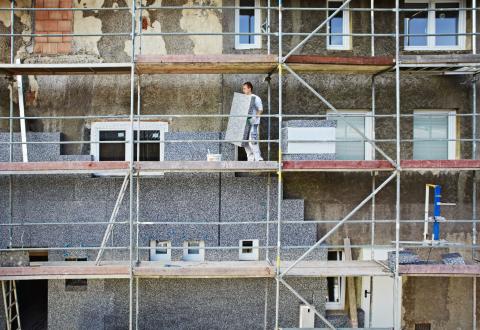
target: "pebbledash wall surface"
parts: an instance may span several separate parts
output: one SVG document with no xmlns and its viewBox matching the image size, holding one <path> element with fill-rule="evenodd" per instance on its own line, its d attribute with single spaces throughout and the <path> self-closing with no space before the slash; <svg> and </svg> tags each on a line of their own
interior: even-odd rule
<svg viewBox="0 0 480 330">
<path fill-rule="evenodd" d="M 140 201 L 140 219 L 144 221 L 179 221 L 202 222 L 257 221 L 259 225 L 149 225 L 140 227 L 139 246 L 147 247 L 152 239 L 172 241 L 172 247 L 181 247 L 185 240 L 204 240 L 207 247 L 238 246 L 241 239 L 259 239 L 261 246 L 266 244 L 266 226 L 267 206 L 267 175 L 250 175 L 236 177 L 234 173 L 212 174 L 181 174 L 167 173 L 159 177 L 141 178 Z M 273 326 L 275 294 L 275 282 L 271 279 L 140 279 L 139 287 L 140 307 L 139 325 L 141 329 L 166 328 L 188 328 L 213 329 L 217 328 L 260 329 L 264 324 L 265 299 L 268 299 L 268 323 Z M 108 221 L 123 180 L 119 177 L 97 177 L 89 175 L 47 175 L 43 176 L 14 176 L 12 184 L 13 194 L 12 221 L 17 223 L 46 221 L 51 222 L 77 222 Z M 48 324 L 50 329 L 123 329 L 128 327 L 128 280 L 88 280 L 86 291 L 66 290 L 65 280 L 49 280 L 48 295 Z M 13 227 L 13 247 L 92 247 L 101 245 L 105 225 L 37 226 Z M 212 143 L 207 144 L 167 143 L 165 149 L 165 160 L 205 160 L 208 151 L 222 153 L 223 159 L 234 159 L 234 147 L 228 143 Z M 285 246 L 309 246 L 316 242 L 316 224 L 287 225 L 282 226 L 282 241 Z M 325 308 L 326 278 L 292 280 L 292 285 L 322 312 Z M 281 312 L 282 325 L 292 327 L 298 326 L 299 302 L 288 291 L 282 291 Z M 29 156 L 31 160 L 61 160 L 59 144 L 37 145 L 29 146 Z M 301 199 L 283 200 L 283 219 L 304 220 L 304 205 Z M 80 257 L 95 260 L 95 251 L 49 251 L 49 261 L 62 261 L 69 257 Z M 223 135 L 217 132 L 206 133 L 166 133 L 165 140 L 196 139 L 217 139 Z M 115 225 L 109 246 L 129 246 L 128 225 Z M 204 260 L 238 260 L 238 250 L 207 250 Z M 29 141 L 59 141 L 60 133 L 29 133 Z M 105 253 L 103 260 L 128 260 L 128 251 L 113 250 Z M 8 189 L 1 189 L 1 218 L 8 219 Z M 272 178 L 270 213 L 271 219 L 276 219 L 276 179 Z M 128 191 L 117 219 L 122 222 L 128 219 Z M 282 259 L 287 260 L 299 256 L 304 249 L 284 249 Z M 1 226 L 1 248 L 8 247 L 8 229 Z M 270 246 L 276 245 L 276 227 L 270 224 Z M 326 251 L 320 248 L 310 259 L 326 260 Z M 172 250 L 172 260 L 181 260 L 182 250 Z M 8 154 L 6 145 L 0 148 L 0 158 L 3 162 Z M 141 250 L 140 260 L 148 260 L 149 250 Z M 0 182 L 1 187 L 8 188 L 8 177 L 1 177 Z M 260 260 L 265 259 L 265 250 L 260 250 Z M 15 149 L 15 157 L 19 157 L 19 150 Z M 77 158 L 90 158 L 89 154 Z M 273 248 L 269 255 L 276 255 Z"/>
</svg>

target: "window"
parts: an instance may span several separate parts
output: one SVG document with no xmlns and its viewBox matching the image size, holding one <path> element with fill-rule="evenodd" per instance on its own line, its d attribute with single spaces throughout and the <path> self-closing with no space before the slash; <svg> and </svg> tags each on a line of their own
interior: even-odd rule
<svg viewBox="0 0 480 330">
<path fill-rule="evenodd" d="M 348 10 L 342 10 L 335 15 L 327 24 L 327 49 L 335 50 L 336 49 L 341 50 L 350 49 L 351 45 L 351 36 L 341 35 L 344 34 L 350 34 L 351 31 L 350 26 L 350 15 Z M 327 17 L 328 17 L 334 13 L 339 7 L 341 7 L 344 1 L 332 1 L 330 0 L 326 2 L 328 6 Z M 348 4 L 347 6 L 344 8 L 348 8 Z"/>
<path fill-rule="evenodd" d="M 171 241 L 151 240 L 150 243 L 150 260 L 153 261 L 170 261 L 171 259 Z"/>
<path fill-rule="evenodd" d="M 465 0 L 406 0 L 405 8 L 410 10 L 405 12 L 404 23 L 404 34 L 405 32 L 404 44 L 406 50 L 426 50 L 435 49 L 440 50 L 465 49 L 465 35 L 457 35 L 466 33 L 466 15 L 464 10 L 454 10 L 465 7 Z M 435 9 L 439 11 L 429 11 L 425 9 Z M 443 10 L 441 9 L 454 9 L 452 10 Z"/>
<path fill-rule="evenodd" d="M 456 122 L 455 111 L 430 111 L 414 111 L 413 154 L 413 159 L 426 160 L 456 159 Z"/>
<path fill-rule="evenodd" d="M 261 16 L 260 9 L 244 8 L 246 9 L 235 9 L 235 33 L 261 33 Z M 248 49 L 261 48 L 261 35 L 235 35 L 235 49 Z M 236 0 L 236 7 L 257 7 L 260 5 L 259 0 Z"/>
<path fill-rule="evenodd" d="M 259 244 L 259 240 L 255 239 L 256 240 L 240 240 L 239 259 L 240 260 L 246 260 L 244 261 L 251 260 L 258 260 L 259 258 L 259 250 L 258 248 Z"/>
<path fill-rule="evenodd" d="M 183 247 L 184 247 L 183 254 L 183 260 L 190 261 L 203 261 L 204 259 L 205 246 L 204 241 L 185 241 Z"/>
<path fill-rule="evenodd" d="M 343 277 L 337 276 L 339 277 L 327 277 L 327 284 L 328 294 L 326 297 L 326 302 L 325 307 L 329 310 L 339 310 L 344 309 L 345 301 L 345 285 L 346 279 Z M 343 261 L 343 251 L 337 250 L 329 250 L 328 253 L 328 261 Z"/>
<path fill-rule="evenodd" d="M 131 136 L 137 143 L 137 133 L 138 125 L 140 125 L 140 161 L 158 161 L 163 160 L 164 143 L 159 143 L 164 140 L 164 133 L 168 131 L 168 124 L 161 122 L 146 122 L 134 123 L 133 137 L 131 130 L 130 122 L 98 122 L 92 123 L 91 136 L 91 141 L 101 143 L 92 143 L 91 148 L 91 153 L 96 161 L 127 161 L 131 159 L 131 152 L 129 143 L 125 143 L 131 140 Z M 135 144 L 134 149 L 134 160 L 137 160 L 137 147 Z"/>
<path fill-rule="evenodd" d="M 363 137 L 334 112 L 329 112 L 327 115 L 328 119 L 337 121 L 337 125 L 335 135 L 336 145 L 336 160 L 374 160 L 374 149 L 370 143 L 361 141 Z M 343 110 L 338 112 L 345 115 L 345 119 L 367 137 L 373 140 L 374 138 L 374 131 L 373 127 L 374 119 L 370 116 L 372 112 L 352 110 L 352 111 Z"/>
</svg>

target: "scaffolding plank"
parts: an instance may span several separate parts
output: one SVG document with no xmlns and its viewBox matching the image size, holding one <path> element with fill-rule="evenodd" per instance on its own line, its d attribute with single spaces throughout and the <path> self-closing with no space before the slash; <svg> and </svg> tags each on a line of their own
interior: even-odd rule
<svg viewBox="0 0 480 330">
<path fill-rule="evenodd" d="M 136 62 L 136 69 L 138 74 L 166 74 L 170 73 L 181 74 L 205 74 L 252 73 L 266 74 L 271 72 L 277 68 L 277 58 L 273 55 L 254 55 L 222 54 L 220 55 L 138 55 Z"/>
<path fill-rule="evenodd" d="M 332 56 L 310 55 L 291 55 L 286 62 L 294 71 L 303 72 L 314 72 L 337 73 L 370 74 L 374 74 L 389 70 L 394 66 L 394 58 L 387 56 L 356 56 L 346 57 Z"/>
<path fill-rule="evenodd" d="M 427 71 L 430 73 L 441 73 L 472 74 L 477 73 L 480 69 L 480 55 L 476 54 L 439 54 L 437 55 L 421 54 L 419 55 L 401 55 L 399 61 L 400 61 L 399 65 L 401 69 L 406 71 L 409 73 L 423 73 Z"/>
<path fill-rule="evenodd" d="M 69 264 L 65 266 L 65 263 L 58 265 L 38 265 L 27 267 L 0 267 L 0 280 L 22 280 L 45 279 L 68 279 L 91 278 L 129 278 L 129 265 L 113 265 L 95 266 L 91 264 L 87 265 L 83 264 L 86 262 L 68 262 Z"/>
<path fill-rule="evenodd" d="M 252 162 L 242 161 L 162 161 L 160 162 L 139 162 L 135 164 L 135 168 L 140 171 L 155 172 L 243 172 L 241 171 L 250 172 L 270 172 L 278 170 L 278 163 L 271 161 Z"/>
<path fill-rule="evenodd" d="M 407 276 L 416 276 L 439 277 L 476 277 L 480 276 L 480 264 L 460 265 L 434 264 L 409 264 L 407 265 L 399 265 L 399 271 L 400 275 Z"/>
<path fill-rule="evenodd" d="M 441 170 L 446 171 L 472 170 L 480 170 L 480 160 L 463 159 L 461 160 L 405 160 L 401 161 L 401 166 L 403 170 L 413 171 L 416 170 L 428 170 L 437 171 Z"/>
<path fill-rule="evenodd" d="M 283 161 L 283 171 L 316 171 L 320 172 L 325 171 L 350 171 L 354 172 L 371 171 L 387 171 L 395 169 L 387 160 L 361 161 L 333 160 L 317 160 L 313 161 Z"/>
<path fill-rule="evenodd" d="M 286 274 L 287 277 L 318 277 L 345 276 L 391 276 L 391 272 L 386 269 L 383 265 L 374 261 L 352 260 L 354 261 L 315 261 L 303 261 L 299 263 Z M 281 265 L 281 272 L 285 271 L 294 261 L 284 261 Z"/>
<path fill-rule="evenodd" d="M 192 262 L 183 261 L 157 262 L 144 261 L 132 269 L 135 277 L 170 278 L 275 278 L 275 267 L 265 261 L 214 261 Z M 45 279 L 104 278 L 125 278 L 129 276 L 129 267 L 128 262 L 111 262 L 107 261 L 98 266 L 91 262 L 80 261 L 76 262 L 71 261 L 67 262 L 36 262 L 27 267 L 0 267 L 0 280 Z M 286 277 L 318 277 L 341 276 L 391 276 L 390 272 L 382 265 L 373 261 L 302 261 L 288 273 Z M 294 261 L 285 261 L 280 264 L 283 270 L 290 266 Z"/>
<path fill-rule="evenodd" d="M 225 261 L 213 262 L 215 261 L 205 262 L 188 262 L 181 261 L 177 262 L 166 262 L 168 263 L 154 262 L 143 263 L 138 267 L 134 267 L 134 275 L 140 277 L 169 278 L 241 278 L 274 277 L 275 271 L 266 261 L 255 261 L 251 262 L 245 261 L 239 261 L 233 262 Z"/>
<path fill-rule="evenodd" d="M 19 162 L 0 162 L 0 175 L 19 174 L 65 174 L 88 173 L 106 172 L 119 173 L 126 173 L 129 167 L 129 162 L 116 161 L 108 162 L 82 161 L 59 161 L 57 162 L 31 162 L 27 163 Z"/>
<path fill-rule="evenodd" d="M 0 64 L 0 73 L 7 75 L 80 75 L 103 74 L 129 74 L 131 71 L 132 64 L 128 63 L 93 63 L 63 64 L 40 64 Z"/>
</svg>

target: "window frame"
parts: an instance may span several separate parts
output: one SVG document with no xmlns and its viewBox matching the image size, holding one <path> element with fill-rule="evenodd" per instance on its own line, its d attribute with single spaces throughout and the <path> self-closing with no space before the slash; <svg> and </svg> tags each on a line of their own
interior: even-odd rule
<svg viewBox="0 0 480 330">
<path fill-rule="evenodd" d="M 201 240 L 189 240 L 183 242 L 183 255 L 182 260 L 187 261 L 204 261 L 205 259 L 205 241 Z M 199 252 L 198 254 L 192 254 L 188 253 L 188 249 L 193 249 L 188 244 L 193 242 L 198 242 L 199 244 L 198 248 Z"/>
<path fill-rule="evenodd" d="M 241 50 L 254 49 L 260 49 L 262 46 L 262 35 L 254 35 L 254 43 L 248 44 L 240 43 L 240 35 L 235 34 L 235 49 Z M 261 33 L 261 10 L 259 8 L 254 9 L 255 22 L 255 28 L 254 33 Z M 240 8 L 235 8 L 235 33 L 240 33 Z M 241 7 L 240 6 L 240 0 L 235 0 L 235 7 Z M 255 0 L 255 7 L 260 7 L 260 0 Z"/>
<path fill-rule="evenodd" d="M 246 239 L 242 240 L 239 240 L 239 260 L 244 261 L 255 261 L 259 260 L 259 240 L 257 239 Z M 252 246 L 250 247 L 244 247 L 242 244 L 247 241 L 252 241 Z M 244 253 L 243 250 L 248 248 L 251 248 L 252 252 L 250 253 Z"/>
<path fill-rule="evenodd" d="M 327 33 L 326 40 L 327 50 L 351 50 L 352 39 L 351 35 L 346 36 L 342 35 L 342 45 L 334 45 L 330 44 L 330 37 L 336 34 L 330 34 L 330 25 L 331 19 L 326 25 Z M 347 34 L 351 34 L 350 13 L 349 9 L 349 4 L 348 3 L 342 11 L 342 34 Z M 327 5 L 326 18 L 330 17 L 329 16 L 329 8 L 330 10 L 329 2 L 345 2 L 345 0 L 327 0 Z"/>
<path fill-rule="evenodd" d="M 466 10 L 460 10 L 458 19 L 459 19 L 458 33 L 464 35 L 458 35 L 458 45 L 454 46 L 436 46 L 435 43 L 435 17 L 436 11 L 428 11 L 427 18 L 427 45 L 423 46 L 412 46 L 406 45 L 406 40 L 408 37 L 405 32 L 405 19 L 404 22 L 404 39 L 403 46 L 405 51 L 422 51 L 439 50 L 443 51 L 456 50 L 466 50 Z M 465 0 L 405 0 L 405 3 L 428 3 L 428 9 L 435 9 L 437 3 L 445 3 L 454 2 L 459 4 L 459 8 L 465 8 L 466 6 Z"/>
<path fill-rule="evenodd" d="M 457 157 L 457 143 L 456 139 L 457 129 L 457 122 L 456 118 L 457 111 L 453 110 L 414 110 L 413 114 L 413 118 L 412 129 L 415 129 L 414 123 L 416 114 L 444 115 L 447 115 L 447 139 L 450 141 L 447 141 L 447 160 L 455 160 Z M 413 154 L 413 150 L 415 141 L 414 130 L 412 133 L 412 159 L 415 159 Z"/>
<path fill-rule="evenodd" d="M 327 111 L 327 119 L 331 119 L 332 116 L 338 116 L 338 114 L 345 114 L 349 115 L 353 114 L 357 114 L 364 116 L 364 132 L 365 136 L 371 140 L 375 140 L 375 133 L 374 118 L 371 111 L 367 110 L 357 110 L 337 110 L 337 112 L 330 110 Z M 365 141 L 364 152 L 364 160 L 375 160 L 375 150 L 371 143 Z M 335 151 L 337 154 L 337 149 L 335 146 Z M 348 121 L 348 115 L 346 118 Z"/>
<path fill-rule="evenodd" d="M 342 310 L 345 308 L 346 286 L 346 277 L 344 276 L 329 276 L 327 277 L 334 278 L 338 278 L 340 282 L 340 295 L 339 302 L 330 302 L 326 301 L 325 304 L 325 309 L 328 310 Z M 343 250 L 329 249 L 328 252 L 336 252 L 337 254 L 337 260 L 335 261 L 344 261 L 345 256 L 345 252 Z M 341 253 L 340 260 L 338 258 L 338 253 Z M 328 293 L 328 286 L 327 288 L 327 295 Z M 334 260 L 329 260 L 332 261 Z"/>
<path fill-rule="evenodd" d="M 160 161 L 164 161 L 164 150 L 165 146 L 164 141 L 164 136 L 167 131 L 168 133 L 168 123 L 156 121 L 143 121 L 139 122 L 135 121 L 133 127 L 133 131 L 131 129 L 131 123 L 128 121 L 101 121 L 91 123 L 91 136 L 90 141 L 96 143 L 91 143 L 90 153 L 93 157 L 94 161 L 100 161 L 99 159 L 100 143 L 99 145 L 100 131 L 117 131 L 121 130 L 125 131 L 125 141 L 129 141 L 133 140 L 133 132 L 138 130 L 140 127 L 140 131 L 155 130 L 160 130 Z M 131 150 L 128 142 L 125 142 L 125 161 L 130 161 L 132 157 Z"/>
<path fill-rule="evenodd" d="M 150 261 L 171 261 L 171 241 L 165 240 L 157 240 L 154 239 L 150 240 L 150 248 L 151 246 L 150 253 Z M 166 248 L 167 252 L 166 254 L 158 254 L 155 250 L 159 249 L 158 244 L 159 242 L 166 243 L 167 243 L 167 247 L 159 247 L 162 248 Z"/>
</svg>

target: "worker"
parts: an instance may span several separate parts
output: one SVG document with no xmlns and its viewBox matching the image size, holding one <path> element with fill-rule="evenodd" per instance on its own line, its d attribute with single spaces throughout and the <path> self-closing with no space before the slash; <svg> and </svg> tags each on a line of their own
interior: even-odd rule
<svg viewBox="0 0 480 330">
<path fill-rule="evenodd" d="M 242 86 L 243 94 L 254 97 L 254 102 L 255 112 L 253 116 L 248 118 L 248 124 L 250 124 L 250 129 L 249 133 L 248 142 L 243 144 L 246 152 L 248 161 L 263 161 L 263 158 L 261 156 L 260 150 L 258 142 L 259 136 L 260 116 L 263 111 L 263 107 L 262 102 L 259 96 L 253 94 L 253 86 L 251 82 L 245 82 Z"/>
</svg>

